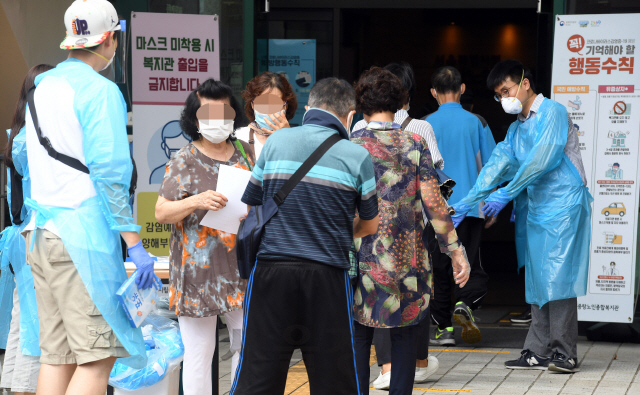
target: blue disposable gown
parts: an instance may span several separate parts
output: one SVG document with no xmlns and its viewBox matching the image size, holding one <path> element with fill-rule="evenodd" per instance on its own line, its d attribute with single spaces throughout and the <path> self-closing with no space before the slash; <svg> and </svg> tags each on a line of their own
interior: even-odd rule
<svg viewBox="0 0 640 395">
<path fill-rule="evenodd" d="M 525 188 L 514 200 L 515 220 L 515 239 L 518 267 L 518 271 L 525 267 L 528 254 L 527 253 L 527 238 L 526 229 L 528 209 L 528 196 Z"/>
<path fill-rule="evenodd" d="M 97 195 L 86 200 L 76 209 L 42 206 L 30 199 L 25 203 L 36 211 L 36 226 L 43 227 L 47 220 L 52 220 L 82 279 L 92 300 L 130 356 L 118 361 L 134 368 L 143 368 L 146 364 L 146 353 L 140 328 L 132 328 L 116 296 L 117 289 L 128 279 L 123 261 L 119 231 L 139 232 L 140 227 L 134 223 L 129 202 L 129 187 L 133 168 L 129 152 L 126 131 L 126 104 L 117 86 L 102 77 L 96 78 L 94 70 L 73 58 L 60 64 L 54 69 L 39 75 L 35 81 L 37 86 L 42 79 L 50 75 L 66 79 L 75 91 L 75 102 L 85 106 L 78 115 L 83 131 L 83 146 L 86 164 Z M 97 101 L 99 105 L 91 105 Z"/>
<path fill-rule="evenodd" d="M 516 226 L 522 226 L 521 221 L 526 221 L 524 232 L 517 231 L 518 240 L 526 240 L 524 265 L 527 303 L 543 306 L 550 301 L 578 297 L 586 294 L 589 255 L 591 207 L 592 199 L 577 170 L 564 152 L 568 134 L 568 116 L 565 108 L 555 101 L 544 99 L 536 115 L 524 122 L 515 121 L 510 127 L 504 141 L 498 144 L 489 161 L 483 168 L 474 187 L 464 199 L 454 206 L 457 212 L 463 213 L 483 199 L 505 203 L 517 197 L 525 190 L 528 196 L 527 215 L 518 215 L 519 209 L 525 206 L 516 202 Z M 508 186 L 491 193 L 494 188 L 509 180 Z"/>
<path fill-rule="evenodd" d="M 39 325 L 33 277 L 30 266 L 26 264 L 26 249 L 25 240 L 20 234 L 30 221 L 31 211 L 25 204 L 20 214 L 21 224 L 17 226 L 10 210 L 10 214 L 13 225 L 5 229 L 1 241 L 2 266 L 7 267 L 10 263 L 15 273 L 16 284 L 18 291 L 20 307 L 20 350 L 23 355 L 40 356 L 39 339 Z M 26 129 L 22 128 L 13 140 L 12 151 L 12 160 L 17 173 L 23 177 L 22 181 L 23 199 L 29 199 L 31 189 L 31 181 L 29 175 L 26 145 Z M 11 207 L 11 180 L 9 170 L 7 170 L 7 195 L 9 207 Z M 9 135 L 10 130 L 6 130 Z"/>
</svg>

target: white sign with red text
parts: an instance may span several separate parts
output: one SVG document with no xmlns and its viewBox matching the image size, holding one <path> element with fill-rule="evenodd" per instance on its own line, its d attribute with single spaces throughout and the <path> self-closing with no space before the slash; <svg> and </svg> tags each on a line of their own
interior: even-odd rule
<svg viewBox="0 0 640 395">
<path fill-rule="evenodd" d="M 187 96 L 208 78 L 220 79 L 219 37 L 219 19 L 217 15 L 200 15 L 133 12 L 131 21 L 132 49 L 133 154 L 138 172 L 138 180 L 134 210 L 136 221 L 142 228 L 140 234 L 144 247 L 155 256 L 169 256 L 170 225 L 157 223 L 154 208 L 165 173 L 165 165 L 176 152 L 191 141 L 183 132 L 179 121 Z"/>
<path fill-rule="evenodd" d="M 629 323 L 633 321 L 636 289 L 638 211 L 640 164 L 640 72 L 640 63 L 636 64 L 636 50 L 640 55 L 640 14 L 609 14 L 605 15 L 558 15 L 555 22 L 555 32 L 552 87 L 553 99 L 566 106 L 569 115 L 578 129 L 581 153 L 587 177 L 589 192 L 593 195 L 592 228 L 587 295 L 578 299 L 578 318 L 582 321 L 615 322 Z"/>
</svg>

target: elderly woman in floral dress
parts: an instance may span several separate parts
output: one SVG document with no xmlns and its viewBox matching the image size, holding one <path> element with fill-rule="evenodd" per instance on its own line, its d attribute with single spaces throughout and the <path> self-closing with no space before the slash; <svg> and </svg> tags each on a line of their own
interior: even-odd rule
<svg viewBox="0 0 640 395">
<path fill-rule="evenodd" d="M 370 152 L 374 166 L 379 201 L 380 225 L 377 233 L 362 239 L 359 254 L 359 282 L 354 295 L 354 308 L 357 368 L 361 391 L 367 395 L 369 386 L 369 354 L 375 328 L 391 328 L 392 362 L 390 395 L 411 394 L 415 372 L 417 328 L 422 319 L 429 319 L 426 314 L 431 294 L 431 272 L 428 253 L 422 241 L 423 226 L 422 207 L 435 230 L 441 250 L 452 255 L 455 281 L 463 287 L 469 277 L 469 265 L 440 192 L 430 153 L 424 138 L 403 129 L 393 122 L 395 112 L 406 100 L 407 93 L 398 78 L 388 71 L 373 66 L 361 76 L 355 87 L 357 111 L 363 113 L 368 126 L 351 134 L 352 141 L 363 146 Z"/>
</svg>

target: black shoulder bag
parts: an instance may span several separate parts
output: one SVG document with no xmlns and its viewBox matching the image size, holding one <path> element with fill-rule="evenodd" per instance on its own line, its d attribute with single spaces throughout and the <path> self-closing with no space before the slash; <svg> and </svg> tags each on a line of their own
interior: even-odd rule
<svg viewBox="0 0 640 395">
<path fill-rule="evenodd" d="M 250 276 L 257 259 L 257 255 L 266 223 L 278 212 L 278 208 L 285 200 L 288 195 L 302 179 L 329 149 L 342 138 L 337 134 L 334 134 L 322 143 L 287 181 L 277 193 L 263 205 L 252 206 L 246 218 L 241 221 L 237 234 L 236 245 L 237 260 L 240 277 L 247 280 Z"/>
</svg>

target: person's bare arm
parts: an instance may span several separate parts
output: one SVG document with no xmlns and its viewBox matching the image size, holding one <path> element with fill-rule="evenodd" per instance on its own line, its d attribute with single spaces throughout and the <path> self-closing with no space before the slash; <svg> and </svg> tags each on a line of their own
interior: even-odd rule
<svg viewBox="0 0 640 395">
<path fill-rule="evenodd" d="M 223 195 L 217 192 L 210 190 L 181 200 L 173 201 L 167 199 L 159 195 L 155 210 L 156 220 L 162 224 L 172 224 L 180 221 L 192 213 L 197 209 L 202 209 L 216 211 L 222 208 L 226 205 L 227 198 Z"/>
<path fill-rule="evenodd" d="M 365 236 L 374 234 L 377 232 L 379 223 L 379 215 L 370 220 L 363 220 L 358 216 L 354 218 L 353 227 L 353 238 L 360 238 Z"/>
</svg>

